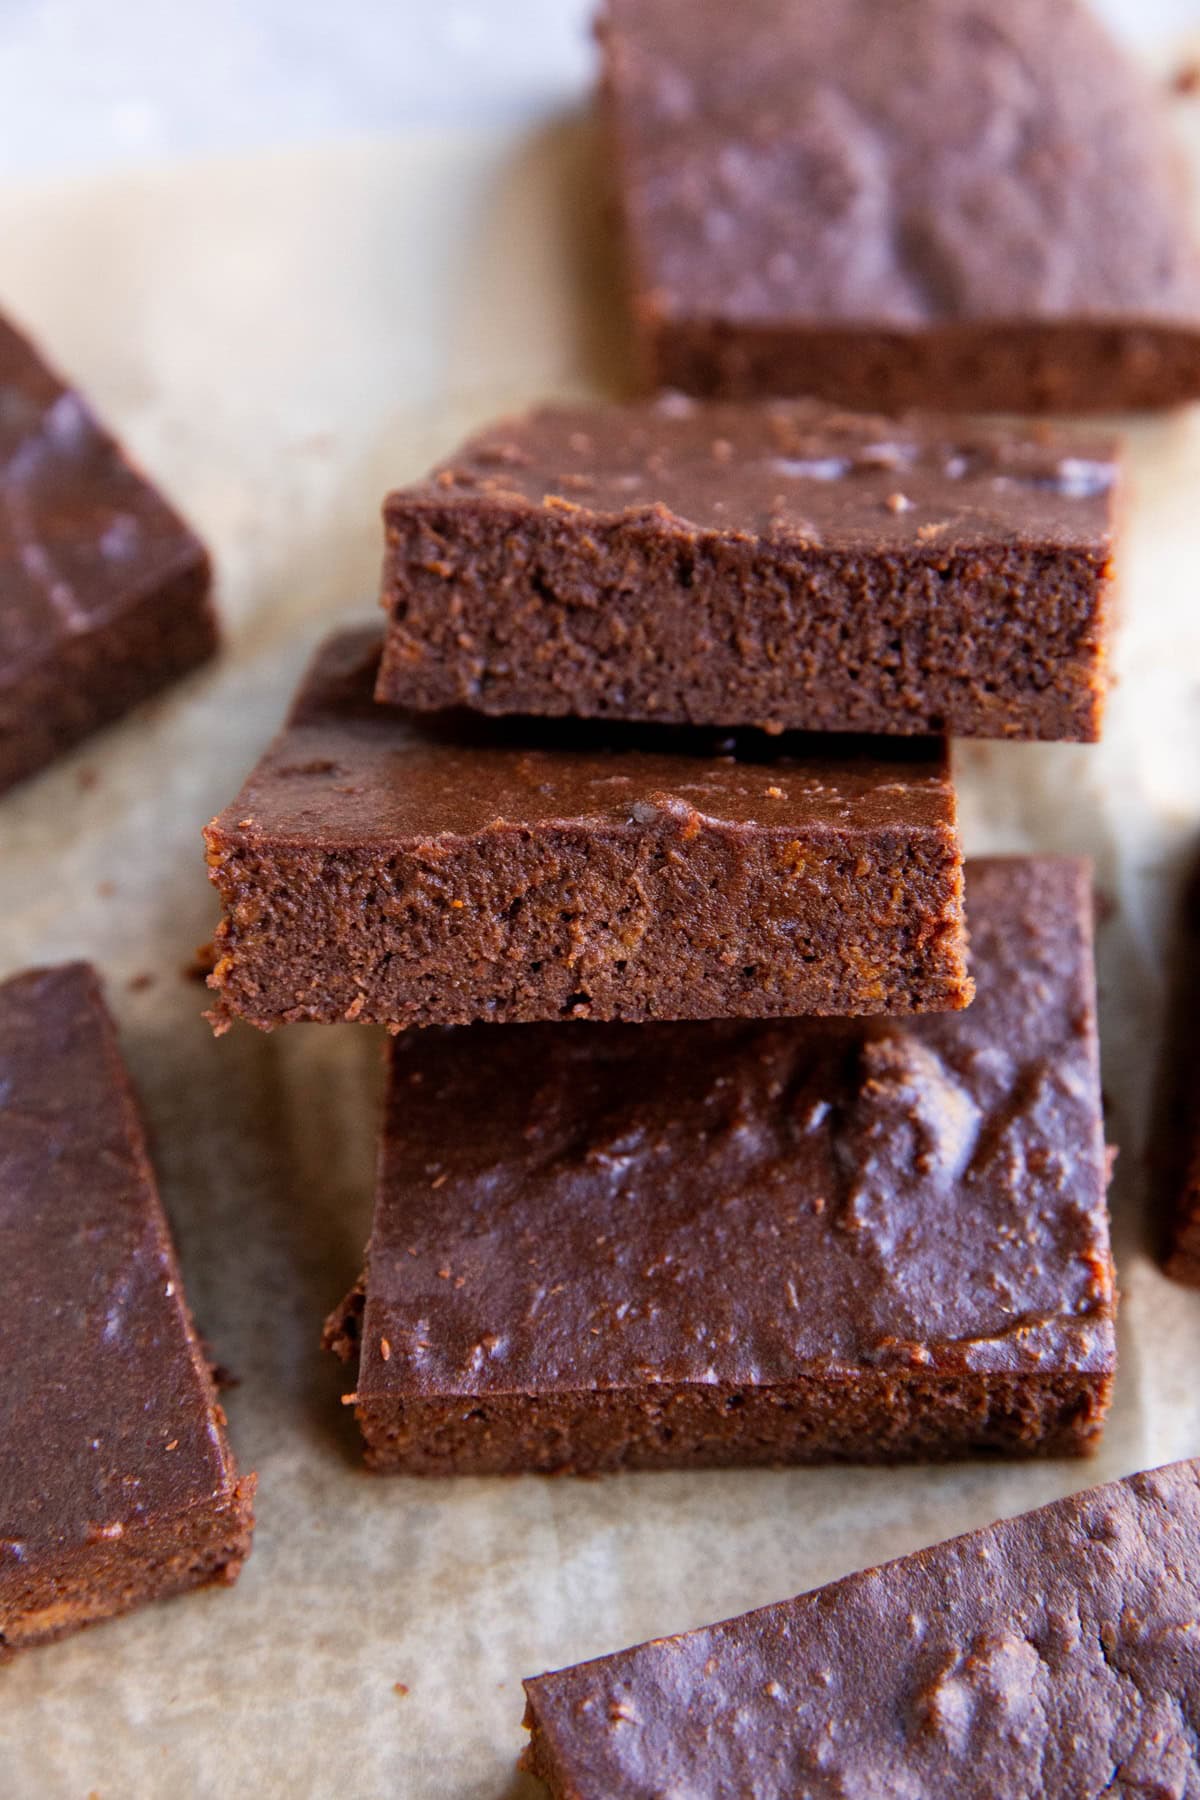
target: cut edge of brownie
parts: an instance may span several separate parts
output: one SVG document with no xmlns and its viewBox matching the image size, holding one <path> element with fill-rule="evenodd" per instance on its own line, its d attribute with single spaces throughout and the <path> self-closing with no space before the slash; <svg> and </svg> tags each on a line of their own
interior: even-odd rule
<svg viewBox="0 0 1200 1800">
<path fill-rule="evenodd" d="M 943 1461 L 994 1454 L 1008 1458 L 1093 1455 L 1102 1436 L 1116 1373 L 1115 1339 L 1110 1318 L 1089 1366 L 1057 1371 L 858 1370 L 798 1375 L 786 1384 L 674 1381 L 609 1388 L 565 1388 L 541 1395 L 519 1392 L 468 1392 L 378 1400 L 347 1393 L 362 1435 L 366 1466 L 374 1472 L 435 1477 L 529 1473 L 590 1475 L 634 1470 L 801 1466 L 842 1462 L 886 1466 L 914 1460 Z M 322 1347 L 346 1364 L 358 1364 L 368 1279 L 366 1270 L 323 1327 Z"/>
<path fill-rule="evenodd" d="M 338 632 L 317 650 L 284 728 L 260 758 L 238 798 L 204 830 L 210 878 L 220 893 L 223 915 L 214 937 L 219 957 L 207 984 L 219 996 L 206 1017 L 219 1035 L 238 1017 L 263 1030 L 298 1021 L 406 1025 L 522 1022 L 534 1020 L 826 1016 L 960 1010 L 974 994 L 966 962 L 962 851 L 944 746 L 927 771 L 939 784 L 914 824 L 895 815 L 861 824 L 712 817 L 660 790 L 662 764 L 655 764 L 654 794 L 600 817 L 567 814 L 530 826 L 510 817 L 480 828 L 379 831 L 370 818 L 348 842 L 264 820 L 261 796 L 286 775 L 327 784 L 306 794 L 307 817 L 343 807 L 347 773 L 360 755 L 371 772 L 378 760 L 377 734 L 393 724 L 371 698 L 378 665 L 379 632 Z M 678 929 L 700 889 L 741 892 L 745 903 L 722 914 L 724 938 L 695 944 Z M 291 766 L 285 756 L 291 733 L 324 732 L 320 759 Z M 775 910 L 783 882 L 799 874 L 804 886 L 790 902 L 783 948 Z M 890 739 L 889 763 L 911 759 L 916 739 Z M 536 908 L 513 908 L 512 893 L 535 893 Z M 307 908 L 303 932 L 294 923 L 298 908 Z M 852 920 L 839 938 L 833 920 Z"/>
<path fill-rule="evenodd" d="M 375 698 L 427 712 L 461 705 L 488 715 L 576 716 L 731 728 L 1098 742 L 1108 694 L 1113 530 L 1105 544 L 1008 544 L 983 576 L 977 547 L 935 543 L 899 551 L 824 550 L 747 541 L 745 533 L 695 526 L 675 514 L 611 513 L 577 505 L 567 526 L 560 509 L 497 496 L 459 500 L 400 491 L 384 503 L 388 537 L 381 602 L 388 624 Z M 632 619 L 618 622 L 638 648 L 625 656 L 611 640 L 626 592 L 638 595 Z M 1001 624 L 976 613 L 983 590 L 994 591 Z M 747 653 L 740 638 L 778 632 L 778 642 Z M 711 644 L 705 656 L 693 652 L 698 632 Z M 789 662 L 788 645 L 804 658 L 802 671 Z"/>
<path fill-rule="evenodd" d="M 1091 414 L 1172 408 L 1200 395 L 1200 325 L 1151 320 L 1073 322 L 981 320 L 978 324 L 945 324 L 922 331 L 797 325 L 794 329 L 696 318 L 670 318 L 656 312 L 652 298 L 632 299 L 645 391 L 668 387 L 703 398 L 737 401 L 811 394 L 846 407 L 893 412 L 923 407 L 946 411 Z"/>
<path fill-rule="evenodd" d="M 1098 1447 L 1115 1377 L 1111 1369 L 1042 1375 L 1028 1372 L 944 1376 L 861 1371 L 848 1375 L 799 1376 L 782 1386 L 661 1382 L 650 1392 L 644 1387 L 556 1392 L 552 1395 L 486 1394 L 397 1401 L 353 1399 L 368 1468 L 376 1472 L 435 1477 L 529 1473 L 590 1475 L 627 1471 L 799 1466 L 838 1463 L 886 1466 L 910 1461 L 939 1462 L 991 1455 L 1007 1458 L 1090 1455 Z"/>
<path fill-rule="evenodd" d="M 212 568 L 207 549 L 193 537 L 176 570 L 165 582 L 149 586 L 119 614 L 70 639 L 53 641 L 36 665 L 27 667 L 0 696 L 6 720 L 0 736 L 0 794 L 40 772 L 86 739 L 115 723 L 212 659 L 220 647 L 220 625 L 212 597 Z"/>
<path fill-rule="evenodd" d="M 1153 1100 L 1146 1151 L 1151 1198 L 1152 1250 L 1167 1276 L 1183 1285 L 1200 1289 L 1200 1032 L 1196 1026 L 1200 1007 L 1200 853 L 1193 842 L 1187 849 L 1181 888 L 1168 924 L 1167 959 L 1173 975 L 1164 1014 L 1153 1077 Z"/>
<path fill-rule="evenodd" d="M 23 1587 L 8 1579 L 4 1598 L 7 1623 L 0 1627 L 0 1661 L 150 1604 L 207 1586 L 235 1584 L 252 1547 L 256 1474 L 239 1475 L 216 1503 L 199 1502 L 140 1526 L 127 1527 L 115 1542 L 102 1540 L 62 1553 L 52 1573 L 33 1567 Z"/>
<path fill-rule="evenodd" d="M 693 969 L 679 975 L 668 990 L 654 966 L 655 942 L 639 944 L 639 970 L 630 971 L 618 955 L 581 970 L 574 962 L 570 915 L 527 957 L 472 958 L 465 972 L 453 952 L 410 975 L 383 926 L 363 967 L 313 973 L 308 944 L 337 940 L 331 907 L 348 893 L 392 891 L 403 878 L 405 855 L 385 848 L 322 855 L 283 845 L 262 856 L 226 838 L 219 823 L 209 828 L 210 866 L 225 912 L 214 936 L 219 958 L 206 983 L 218 996 L 205 1016 L 220 1036 L 238 1019 L 263 1031 L 298 1022 L 383 1024 L 392 1033 L 413 1025 L 462 1025 L 587 1019 L 608 1020 L 886 1016 L 962 1010 L 975 993 L 965 958 L 961 856 L 951 831 L 917 831 L 892 874 L 910 895 L 924 888 L 940 916 L 922 924 L 919 945 L 884 966 L 874 966 L 860 944 L 830 949 L 826 975 L 819 980 L 803 973 L 804 958 L 763 974 L 761 930 L 706 962 L 703 982 Z M 248 955 L 237 920 L 262 888 L 313 902 L 311 930 L 300 945 L 287 923 L 274 935 L 255 920 L 253 955 Z M 488 872 L 475 840 L 465 838 L 443 849 L 440 873 L 449 891 L 469 893 L 475 879 L 487 886 Z M 577 831 L 546 831 L 541 841 L 547 853 L 578 884 L 592 856 Z M 707 861 L 700 879 L 716 882 L 734 850 L 737 828 L 714 828 L 700 833 Z M 831 889 L 843 884 L 856 857 L 853 841 L 824 832 Z M 609 863 L 635 874 L 636 849 L 623 847 L 616 832 L 596 835 Z M 749 879 L 764 885 L 774 878 L 773 843 L 763 843 Z M 674 832 L 669 822 L 656 844 L 667 857 Z M 657 946 L 666 959 L 670 926 L 664 919 Z M 606 914 L 599 928 L 614 935 Z"/>
</svg>

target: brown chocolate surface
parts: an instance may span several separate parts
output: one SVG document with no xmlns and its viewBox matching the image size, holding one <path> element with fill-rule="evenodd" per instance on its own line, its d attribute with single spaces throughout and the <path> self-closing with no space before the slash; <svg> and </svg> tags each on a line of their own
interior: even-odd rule
<svg viewBox="0 0 1200 1800">
<path fill-rule="evenodd" d="M 752 1794 L 758 1800 L 892 1800 L 892 1796 L 958 1796 L 966 1800 L 1022 1795 L 1094 1800 L 1115 1795 L 1190 1796 L 1200 1791 L 1200 1633 L 1200 1464 L 1183 1463 L 1100 1487 L 722 1624 L 650 1643 L 527 1682 L 528 1761 L 556 1800 L 645 1800 L 672 1793 L 705 1800 Z"/>
<path fill-rule="evenodd" d="M 95 420 L 83 399 L 47 367 L 30 343 L 0 318 L 0 791 L 38 769 L 67 748 L 207 658 L 216 646 L 216 622 L 210 603 L 210 570 L 203 546 Z"/>
<path fill-rule="evenodd" d="M 1157 1070 L 1158 1107 L 1150 1137 L 1150 1161 L 1163 1236 L 1162 1251 L 1167 1274 L 1188 1285 L 1200 1288 L 1200 1032 L 1196 1026 L 1200 1013 L 1200 858 L 1196 858 L 1185 880 L 1172 947 L 1173 977 L 1164 1040 Z"/>
<path fill-rule="evenodd" d="M 963 1014 L 898 1021 L 796 1021 L 409 1033 L 396 1040 L 364 1287 L 330 1323 L 329 1342 L 360 1360 L 355 1399 L 373 1465 L 425 1473 L 945 1456 L 977 1450 L 1080 1452 L 1100 1431 L 1114 1369 L 1113 1298 L 1095 1021 L 1088 866 L 1073 860 L 1020 859 L 970 864 L 967 899 L 977 999 Z"/>
<path fill-rule="evenodd" d="M 1083 739 L 1098 737 L 1104 702 L 1116 460 L 1113 441 L 944 420 L 846 415 L 814 401 L 761 407 L 695 404 L 675 395 L 653 405 L 542 410 L 482 431 L 420 485 L 388 496 L 383 602 L 390 619 L 377 696 L 425 710 L 461 704 L 490 714 L 525 713 L 800 729 Z"/>
<path fill-rule="evenodd" d="M 209 863 L 224 906 L 212 983 L 220 995 L 217 1023 L 235 1014 L 263 1027 L 305 1018 L 407 1024 L 892 1012 L 958 1006 L 967 1002 L 955 802 L 943 745 L 929 740 L 737 737 L 611 727 L 603 739 L 580 723 L 491 725 L 465 715 L 425 719 L 374 704 L 379 635 L 363 631 L 339 634 L 318 653 L 289 721 L 232 804 L 207 830 Z"/>
<path fill-rule="evenodd" d="M 152 1598 L 216 1580 L 233 1581 L 249 1549 L 253 1482 L 236 1477 L 211 1376 L 188 1313 L 135 1102 L 95 974 L 84 964 L 18 975 L 0 988 L 0 1654 L 54 1637 Z"/>
<path fill-rule="evenodd" d="M 884 410 L 918 404 L 968 410 L 1074 410 L 1176 403 L 1200 393 L 1200 254 L 1190 231 L 1181 170 L 1149 88 L 1079 0 L 861 0 L 824 5 L 791 0 L 608 0 L 603 12 L 604 106 L 625 234 L 632 297 L 649 384 L 730 397 L 804 392 Z"/>
</svg>

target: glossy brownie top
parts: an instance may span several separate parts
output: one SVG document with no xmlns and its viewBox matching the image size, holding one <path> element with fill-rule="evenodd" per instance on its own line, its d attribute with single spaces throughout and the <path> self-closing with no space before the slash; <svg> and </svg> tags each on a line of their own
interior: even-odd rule
<svg viewBox="0 0 1200 1800">
<path fill-rule="evenodd" d="M 964 1013 L 900 1020 L 492 1027 L 487 1033 L 418 1031 L 396 1039 L 367 1282 L 358 1398 L 588 1389 L 673 1382 L 779 1384 L 806 1372 L 873 1367 L 901 1374 L 1112 1369 L 1114 1308 L 1094 1007 L 1089 867 L 1074 860 L 1037 859 L 969 864 L 967 906 L 977 998 Z"/>
<path fill-rule="evenodd" d="M 956 809 L 945 747 L 939 740 L 742 734 L 544 721 L 491 721 L 472 715 L 422 716 L 375 704 L 372 697 L 382 634 L 371 628 L 337 634 L 318 651 L 287 724 L 246 782 L 237 800 L 209 827 L 210 844 L 282 841 L 318 848 L 395 841 L 399 847 L 486 832 L 577 826 L 639 830 L 660 820 L 688 838 L 704 823 L 785 835 L 798 829 L 953 833 Z"/>
<path fill-rule="evenodd" d="M 233 1485 L 209 1375 L 189 1320 L 135 1102 L 95 974 L 83 963 L 21 974 L 0 986 L 0 1314 L 5 1352 L 0 1401 L 0 1570 L 52 1553 L 111 1537 L 224 1493 Z"/>
<path fill-rule="evenodd" d="M 389 515 L 424 505 L 440 509 L 491 505 L 553 508 L 565 533 L 597 516 L 637 516 L 646 526 L 765 538 L 773 547 L 915 555 L 931 563 L 966 546 L 1041 545 L 1083 551 L 1103 565 L 1111 543 L 1113 498 L 1118 473 L 1116 441 L 1108 437 L 1037 427 L 1003 427 L 933 416 L 896 419 L 848 412 L 814 401 L 749 405 L 695 402 L 673 394 L 650 403 L 603 407 L 546 408 L 496 424 L 473 437 L 425 481 L 388 498 Z"/>
<path fill-rule="evenodd" d="M 80 639 L 172 576 L 207 563 L 204 548 L 152 485 L 138 472 L 92 414 L 82 397 L 62 382 L 24 337 L 0 318 L 0 638 L 0 682 L 38 660 L 63 640 Z"/>
</svg>

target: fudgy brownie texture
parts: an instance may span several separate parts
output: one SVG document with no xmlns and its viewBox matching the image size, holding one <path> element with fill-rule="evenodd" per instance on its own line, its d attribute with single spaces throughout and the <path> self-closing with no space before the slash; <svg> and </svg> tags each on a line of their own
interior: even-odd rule
<svg viewBox="0 0 1200 1800">
<path fill-rule="evenodd" d="M 184 1589 L 235 1579 L 251 1546 L 253 1477 L 237 1477 L 212 1379 L 187 1309 L 134 1098 L 96 976 L 83 964 L 20 974 L 0 987 L 0 1595 L 0 1657 Z"/>
<path fill-rule="evenodd" d="M 362 1283 L 327 1326 L 327 1344 L 359 1364 L 355 1400 L 372 1466 L 428 1474 L 950 1457 L 982 1449 L 1017 1454 L 1086 1452 L 1100 1434 L 1114 1371 L 1113 1299 L 1095 1025 L 1088 867 L 1075 861 L 1020 860 L 968 865 L 968 909 L 977 997 L 966 1013 L 918 1020 L 555 1027 L 410 1033 L 396 1040 L 381 1149 L 375 1219 Z"/>
<path fill-rule="evenodd" d="M 1200 1792 L 1200 1632 L 1200 1464 L 1188 1462 L 1111 1483 L 715 1626 L 664 1639 L 526 1682 L 527 1762 L 557 1800 L 647 1800 L 668 1794 L 703 1800 L 753 1795 L 756 1800 L 893 1800 L 897 1796 L 996 1800 L 997 1795 L 1083 1800 L 1119 1795 L 1192 1796 Z"/>
<path fill-rule="evenodd" d="M 510 1021 L 882 1013 L 957 1007 L 968 1002 L 955 802 L 943 745 L 933 740 L 721 737 L 651 728 L 489 723 L 475 716 L 419 717 L 374 703 L 380 636 L 364 631 L 336 636 L 318 654 L 289 721 L 235 801 L 207 830 L 209 860 L 225 913 L 217 935 L 217 1027 L 236 1014 L 263 1028 L 300 1019 L 378 1021 L 392 1026 Z"/>
<path fill-rule="evenodd" d="M 377 697 L 423 709 L 463 705 L 489 713 L 563 714 L 708 725 L 1095 740 L 1104 710 L 1116 460 L 1112 441 L 912 417 L 902 420 L 839 413 L 815 401 L 763 407 L 696 404 L 676 395 L 647 406 L 543 410 L 483 431 L 421 485 L 387 498 L 383 601 L 390 618 Z"/>
<path fill-rule="evenodd" d="M 647 384 L 730 398 L 807 393 L 887 412 L 918 404 L 952 410 L 1086 410 L 1175 404 L 1200 394 L 1200 266 L 1182 168 L 1149 88 L 1080 0 L 921 0 L 920 5 L 886 0 L 608 0 L 599 28 L 605 53 L 602 104 Z"/>
<path fill-rule="evenodd" d="M 208 658 L 216 647 L 216 621 L 210 602 L 211 572 L 204 547 L 95 420 L 82 398 L 48 368 L 29 342 L 0 318 L 0 792 Z"/>
</svg>

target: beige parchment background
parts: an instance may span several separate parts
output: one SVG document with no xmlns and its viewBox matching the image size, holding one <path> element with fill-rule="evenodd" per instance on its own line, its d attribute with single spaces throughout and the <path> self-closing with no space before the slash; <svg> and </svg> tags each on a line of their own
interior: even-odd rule
<svg viewBox="0 0 1200 1800">
<path fill-rule="evenodd" d="M 728 1615 L 1129 1470 L 1200 1451 L 1200 1297 L 1168 1285 L 1148 1260 L 1142 1151 L 1163 998 L 1166 915 L 1186 853 L 1200 831 L 1200 409 L 1132 427 L 1133 506 L 1117 692 L 1102 748 L 969 746 L 958 754 L 967 849 L 1087 851 L 1109 906 L 1100 934 L 1103 1051 L 1112 1138 L 1123 1147 L 1113 1194 L 1123 1305 L 1119 1390 L 1105 1446 L 1095 1463 L 415 1483 L 366 1475 L 339 1395 L 348 1379 L 316 1349 L 323 1316 L 354 1277 L 367 1227 L 381 1041 L 372 1030 L 304 1027 L 263 1037 L 241 1028 L 215 1043 L 199 1018 L 205 995 L 181 970 L 214 921 L 198 836 L 273 731 L 313 641 L 342 617 L 370 611 L 378 568 L 378 498 L 488 416 L 538 397 L 610 391 L 623 369 L 619 320 L 597 232 L 588 126 L 573 120 L 539 134 L 420 135 L 0 194 L 0 302 L 35 330 L 204 531 L 217 553 L 229 643 L 221 662 L 0 804 L 0 971 L 79 954 L 101 965 L 157 1142 L 157 1161 L 200 1328 L 242 1381 L 227 1399 L 237 1454 L 260 1474 L 257 1547 L 237 1589 L 188 1597 L 26 1657 L 0 1672 L 0 1796 L 7 1800 L 260 1795 L 528 1800 L 533 1786 L 517 1777 L 522 1675 Z M 1200 101 L 1174 103 L 1200 170 Z"/>
</svg>

